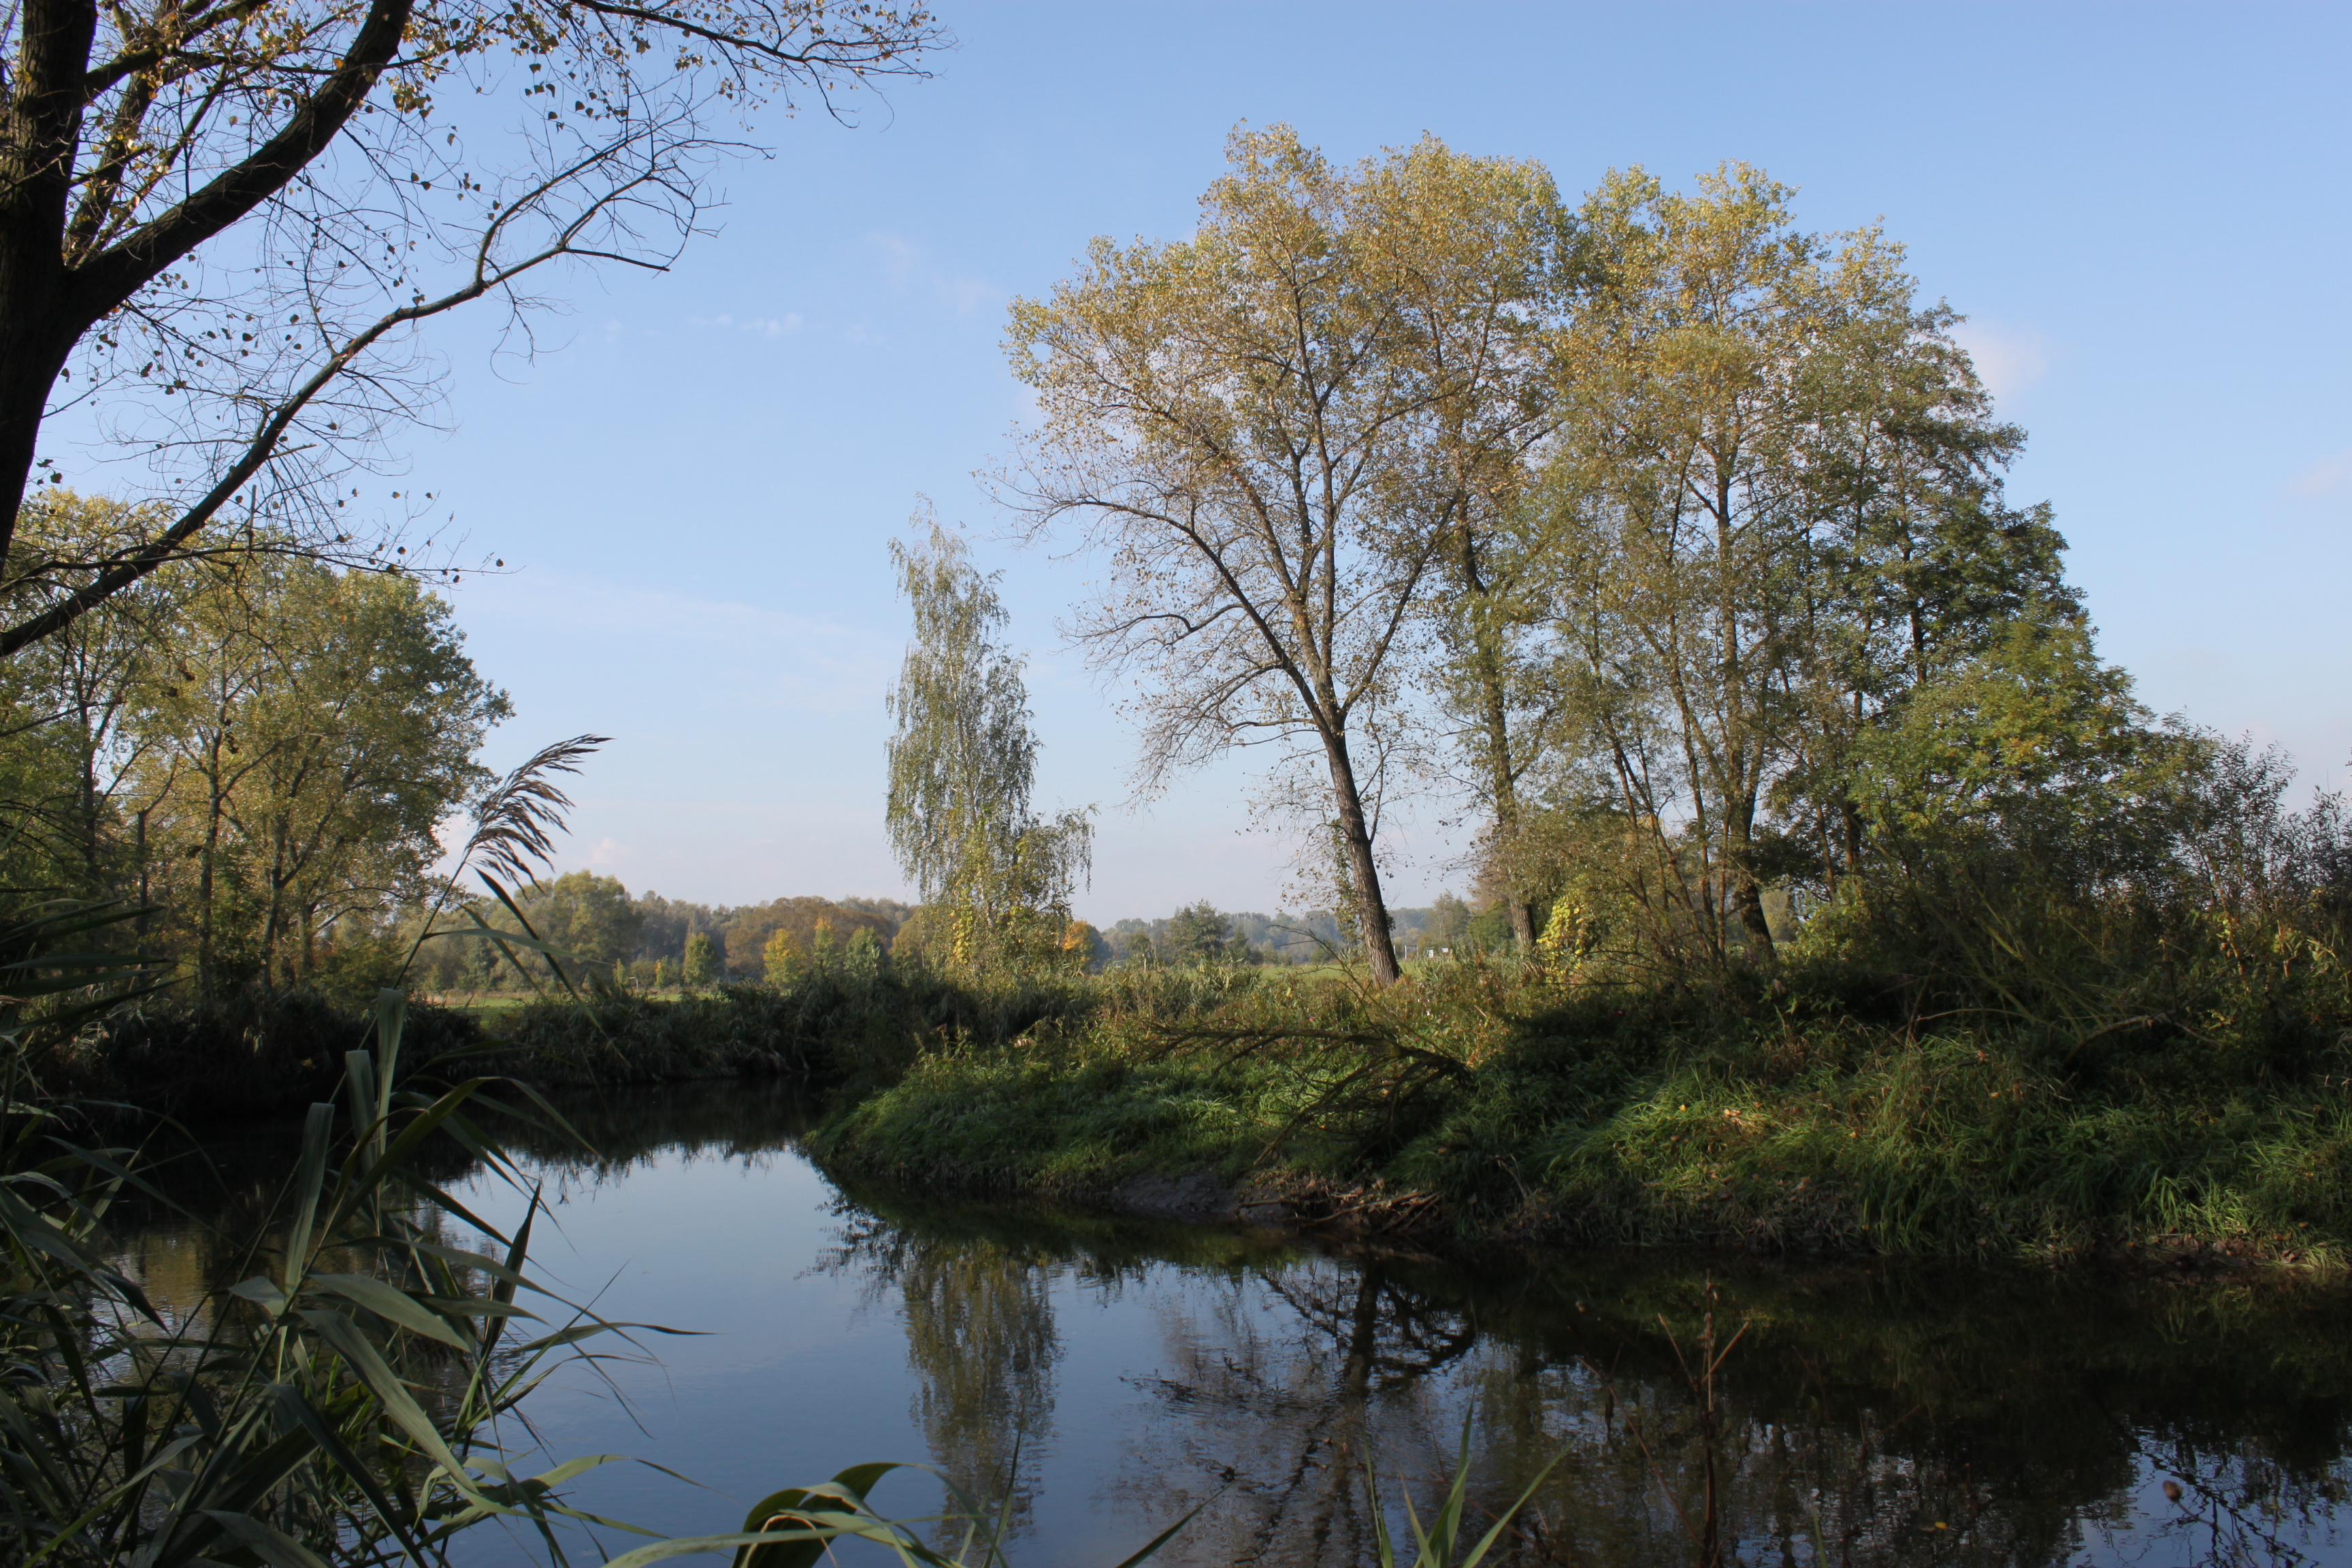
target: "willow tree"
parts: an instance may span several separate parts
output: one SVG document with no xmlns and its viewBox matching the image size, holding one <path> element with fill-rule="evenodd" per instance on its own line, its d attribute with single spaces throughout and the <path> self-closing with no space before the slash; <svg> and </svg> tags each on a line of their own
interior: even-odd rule
<svg viewBox="0 0 2352 1568">
<path fill-rule="evenodd" d="M 1378 858 L 1383 758 L 1414 738 L 1416 656 L 1432 635 L 1423 603 L 1440 584 L 1472 496 L 1486 493 L 1532 433 L 1532 421 L 1497 412 L 1523 378 L 1515 338 L 1528 275 L 1552 229 L 1548 184 L 1532 166 L 1456 158 L 1433 141 L 1343 169 L 1278 128 L 1231 137 L 1228 173 L 1209 189 L 1192 238 L 1120 247 L 1098 238 L 1081 271 L 1045 298 L 1014 304 L 1008 343 L 1015 372 L 1036 391 L 1042 417 L 1023 468 L 1005 486 L 1041 532 L 1068 522 L 1110 557 L 1104 590 L 1076 627 L 1099 665 L 1135 679 L 1144 726 L 1139 778 L 1147 789 L 1234 748 L 1267 747 L 1278 757 L 1272 795 L 1318 800 L 1349 880 L 1356 922 L 1378 980 L 1398 976 Z"/>
<path fill-rule="evenodd" d="M 63 589 L 0 626 L 0 658 L 16 653 L 178 557 L 240 547 L 247 522 L 327 557 L 391 568 L 422 554 L 352 521 L 351 476 L 384 459 L 392 430 L 428 404 L 438 377 L 419 334 L 436 318 L 482 300 L 503 310 L 527 348 L 529 313 L 553 274 L 579 266 L 666 268 L 701 222 L 714 170 L 762 99 L 824 102 L 875 75 L 909 74 L 940 31 L 920 7 L 822 0 L 20 0 L 0 24 L 0 553 L 13 573 Z M 62 408 L 99 459 L 133 458 L 153 470 L 139 536 L 104 550 L 27 559 L 11 548 L 26 490 L 75 466 L 48 427 Z M 394 523 L 421 500 L 392 492 Z"/>
<path fill-rule="evenodd" d="M 962 542 L 933 523 L 925 542 L 890 546 L 915 626 L 898 680 L 887 700 L 897 727 L 888 745 L 887 831 L 903 871 L 950 928 L 953 961 L 961 967 L 992 964 L 1054 951 L 1068 921 L 1070 901 L 1090 862 L 1092 824 L 1084 811 L 1041 818 L 1031 805 L 1037 750 L 1020 659 L 998 640 L 1007 618 L 992 577 L 977 572 Z"/>
</svg>

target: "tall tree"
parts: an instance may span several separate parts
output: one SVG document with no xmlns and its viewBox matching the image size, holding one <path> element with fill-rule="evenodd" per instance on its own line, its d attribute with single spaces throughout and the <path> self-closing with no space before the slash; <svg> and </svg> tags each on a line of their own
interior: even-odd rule
<svg viewBox="0 0 2352 1568">
<path fill-rule="evenodd" d="M 717 945 L 709 932 L 696 932 L 688 937 L 686 943 L 682 970 L 685 984 L 691 989 L 707 988 L 717 981 L 720 974 L 721 962 Z"/>
<path fill-rule="evenodd" d="M 1391 235 L 1391 284 L 1413 328 L 1406 353 L 1430 393 L 1428 501 L 1444 542 L 1436 556 L 1437 590 L 1428 600 L 1436 631 L 1428 677 L 1455 722 L 1454 737 L 1471 791 L 1486 811 L 1489 851 L 1502 871 L 1502 896 L 1511 930 L 1523 948 L 1534 941 L 1528 888 L 1512 847 L 1521 830 L 1523 786 L 1555 742 L 1560 706 L 1540 673 L 1544 597 L 1560 511 L 1528 500 L 1539 478 L 1529 458 L 1556 431 L 1561 403 L 1551 347 L 1580 281 L 1575 227 L 1544 167 L 1533 162 L 1465 157 L 1430 137 L 1371 172 L 1367 196 L 1385 208 L 1380 222 Z"/>
<path fill-rule="evenodd" d="M 949 939 L 955 962 L 971 965 L 1022 956 L 1033 945 L 1056 946 L 1075 889 L 1089 865 L 1092 824 L 1084 811 L 1039 817 L 1031 807 L 1036 752 L 1021 661 L 998 640 L 1006 617 L 992 578 L 972 568 L 963 542 L 932 522 L 928 540 L 912 547 L 894 541 L 891 550 L 914 619 L 914 637 L 887 701 L 897 727 L 888 745 L 887 831 L 904 872 L 953 925 Z"/>
<path fill-rule="evenodd" d="M 189 932 L 194 966 L 205 987 L 245 975 L 293 983 L 316 966 L 316 939 L 345 919 L 372 920 L 420 894 L 425 872 L 441 852 L 435 830 L 488 775 L 473 759 L 487 729 L 509 714 L 509 703 L 472 667 L 446 605 L 411 581 L 334 571 L 302 560 L 254 557 L 175 567 L 179 598 L 138 725 L 151 742 L 134 773 L 150 808 L 151 858 L 172 869 L 164 895 Z"/>
<path fill-rule="evenodd" d="M 1991 626 L 2038 595 L 2062 593 L 2047 521 L 2002 510 L 1996 472 L 2022 437 L 1994 420 L 1944 307 L 1920 308 L 1897 247 L 1874 230 L 1822 237 L 1794 226 L 1790 192 L 1754 169 L 1732 163 L 1678 195 L 1639 171 L 1612 175 L 1584 209 L 1595 283 L 1561 342 L 1568 414 L 1554 460 L 1559 505 L 1576 513 L 1563 538 L 1557 632 L 1560 679 L 1583 729 L 1580 792 L 1623 871 L 1708 963 L 1774 952 L 1762 894 L 1767 883 L 1812 868 L 1861 821 L 1845 786 L 1855 735 L 1944 660 L 1981 647 Z"/>
<path fill-rule="evenodd" d="M 0 626 L 0 658 L 15 654 L 173 559 L 243 542 L 203 537 L 226 514 L 328 556 L 386 565 L 415 557 L 389 538 L 366 539 L 350 521 L 348 477 L 378 458 L 388 427 L 414 412 L 436 378 L 417 349 L 421 324 L 481 298 L 528 311 L 523 282 L 555 262 L 665 267 L 698 224 L 712 164 L 730 144 L 708 126 L 713 106 L 732 118 L 765 97 L 810 93 L 825 103 L 870 75 L 908 74 L 940 31 L 920 8 L 823 0 L 21 0 L 0 30 L 0 558 L 64 589 L 36 614 Z M 96 416 L 110 443 L 153 463 L 167 508 L 133 539 L 94 552 L 18 563 L 9 552 L 27 486 L 63 471 L 40 437 L 62 401 Z M 432 119 L 441 95 L 463 82 L 464 115 Z"/>
<path fill-rule="evenodd" d="M 1738 946 L 1770 957 L 1759 847 L 1767 793 L 1794 755 L 1791 693 L 1805 660 L 1804 591 L 1815 562 L 1802 454 L 1811 407 L 1807 362 L 1851 316 L 1903 306 L 1893 255 L 1870 234 L 1852 237 L 1843 256 L 1790 223 L 1786 188 L 1736 164 L 1702 180 L 1698 195 L 1670 195 L 1642 173 L 1612 176 L 1587 205 L 1588 223 L 1608 272 L 1568 341 L 1577 407 L 1572 457 L 1587 475 L 1591 525 L 1583 537 L 1566 657 L 1609 790 L 1647 848 L 1652 875 L 1685 931 L 1716 963 Z"/>
<path fill-rule="evenodd" d="M 0 858 L 0 884 L 103 898 L 135 892 L 141 864 L 139 817 L 145 805 L 131 787 L 137 764 L 160 739 L 139 719 L 156 676 L 171 658 L 169 629 L 180 584 L 151 580 L 100 614 L 76 621 L 25 656 L 0 668 L 0 702 L 7 715 L 0 742 L 0 806 L 12 827 Z M 119 503 L 52 489 L 30 499 L 16 544 L 18 558 L 106 548 L 135 534 L 142 523 Z M 0 619 L 37 613 L 49 595 L 42 585 L 8 573 L 20 585 L 0 604 Z"/>
<path fill-rule="evenodd" d="M 1104 593 L 1077 627 L 1100 665 L 1137 678 L 1145 721 L 1140 777 L 1147 787 L 1235 747 L 1274 744 L 1286 765 L 1322 773 L 1324 810 L 1375 977 L 1386 984 L 1398 974 L 1378 858 L 1382 754 L 1411 735 L 1408 678 L 1426 622 L 1420 616 L 1489 458 L 1507 464 L 1533 426 L 1501 407 L 1516 386 L 1521 283 L 1551 231 L 1548 184 L 1532 166 L 1458 160 L 1433 141 L 1343 170 L 1278 128 L 1231 137 L 1228 172 L 1205 195 L 1192 238 L 1121 247 L 1098 238 L 1080 273 L 1044 300 L 1015 303 L 1008 342 L 1015 370 L 1037 393 L 1043 417 L 1024 467 L 1006 486 L 1041 531 L 1070 520 L 1111 556 Z"/>
</svg>

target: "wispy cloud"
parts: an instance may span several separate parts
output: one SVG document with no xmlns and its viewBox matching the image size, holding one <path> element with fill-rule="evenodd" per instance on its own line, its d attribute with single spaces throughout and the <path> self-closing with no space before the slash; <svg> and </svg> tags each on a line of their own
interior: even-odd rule
<svg viewBox="0 0 2352 1568">
<path fill-rule="evenodd" d="M 899 289 L 927 289 L 958 315 L 968 315 L 984 307 L 992 308 L 1004 300 L 1004 292 L 991 283 L 943 268 L 927 248 L 888 231 L 870 231 L 866 241 L 881 257 L 885 279 Z"/>
<path fill-rule="evenodd" d="M 2336 453 L 2316 462 L 2290 482 L 2288 489 L 2291 494 L 2305 497 L 2320 497 L 2340 492 L 2352 483 L 2352 449 Z"/>
<path fill-rule="evenodd" d="M 690 328 L 731 331 L 750 337 L 772 340 L 800 331 L 803 325 L 803 318 L 797 312 L 788 311 L 780 316 L 754 315 L 738 316 L 730 312 L 707 318 L 689 317 L 687 323 Z"/>
<path fill-rule="evenodd" d="M 585 858 L 592 867 L 606 868 L 623 865 L 633 858 L 633 850 L 615 837 L 605 836 L 598 839 L 585 849 Z"/>
<path fill-rule="evenodd" d="M 1978 318 L 1960 323 L 1953 336 L 1969 355 L 1988 390 L 1998 399 L 2010 398 L 2042 379 L 2049 368 L 2051 345 L 2039 329 L 2011 326 L 1993 320 Z"/>
</svg>

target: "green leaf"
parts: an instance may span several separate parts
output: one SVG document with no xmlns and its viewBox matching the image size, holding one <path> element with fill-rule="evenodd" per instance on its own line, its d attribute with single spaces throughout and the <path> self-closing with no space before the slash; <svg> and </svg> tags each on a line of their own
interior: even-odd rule
<svg viewBox="0 0 2352 1568">
<path fill-rule="evenodd" d="M 471 1342 L 441 1317 L 403 1291 L 386 1282 L 368 1276 L 352 1274 L 316 1274 L 309 1279 L 312 1288 L 336 1293 L 406 1329 L 461 1351 L 471 1350 Z"/>
<path fill-rule="evenodd" d="M 325 1562 L 299 1542 L 268 1524 L 244 1513 L 223 1510 L 205 1510 L 205 1516 L 221 1526 L 224 1531 L 274 1568 L 329 1568 Z"/>
</svg>

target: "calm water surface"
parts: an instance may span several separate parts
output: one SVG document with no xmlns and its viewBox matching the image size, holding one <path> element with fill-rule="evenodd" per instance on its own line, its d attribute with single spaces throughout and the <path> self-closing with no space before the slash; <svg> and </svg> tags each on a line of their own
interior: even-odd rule
<svg viewBox="0 0 2352 1568">
<path fill-rule="evenodd" d="M 555 1225 L 541 1229 L 533 1268 L 606 1315 L 696 1331 L 557 1376 L 527 1406 L 537 1440 L 552 1458 L 614 1452 L 653 1463 L 609 1465 L 576 1484 L 577 1504 L 673 1533 L 730 1531 L 757 1497 L 869 1459 L 926 1460 L 977 1494 L 1013 1489 L 1019 1564 L 1111 1564 L 1197 1504 L 1207 1508 L 1160 1560 L 1173 1563 L 1367 1563 L 1372 1557 L 1365 1456 L 1389 1495 L 1425 1505 L 1471 1422 L 1475 1500 L 1491 1511 L 1560 1454 L 1515 1541 L 1515 1562 L 1688 1566 L 1705 1554 L 1711 1468 L 1717 1539 L 1740 1563 L 2352 1564 L 2352 1300 L 2341 1289 L 1910 1268 L 1806 1268 L 1658 1255 L 1439 1258 L 1019 1209 L 947 1205 L 831 1182 L 796 1152 L 797 1108 L 781 1092 L 695 1086 L 577 1109 L 599 1155 L 534 1155 Z M 153 1289 L 193 1298 L 259 1192 L 272 1137 L 257 1133 L 222 1157 L 229 1189 L 199 1226 L 152 1223 L 127 1245 Z M 1712 1277 L 1719 1336 L 1748 1324 L 1722 1363 L 1711 1444 L 1693 1383 Z M 523 1199 L 478 1173 L 451 1172 L 462 1197 L 497 1225 L 520 1219 Z M 936 1510 L 937 1484 L 902 1473 L 874 1500 L 901 1516 Z M 520 1543 L 484 1533 L 470 1552 L 483 1565 L 530 1561 Z"/>
</svg>

